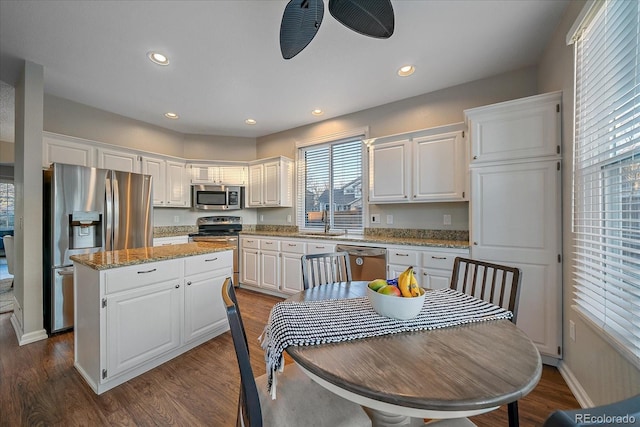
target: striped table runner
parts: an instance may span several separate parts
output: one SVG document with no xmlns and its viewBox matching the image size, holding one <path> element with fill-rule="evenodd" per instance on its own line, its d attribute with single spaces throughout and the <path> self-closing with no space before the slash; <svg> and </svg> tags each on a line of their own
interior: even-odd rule
<svg viewBox="0 0 640 427">
<path fill-rule="evenodd" d="M 367 297 L 348 299 L 295 302 L 279 302 L 272 309 L 269 320 L 260 338 L 265 354 L 269 390 L 274 400 L 276 396 L 276 371 L 284 369 L 283 351 L 286 347 L 294 345 L 312 345 L 339 342 L 357 339 L 411 331 L 430 330 L 483 321 L 501 319 L 512 319 L 512 313 L 498 306 L 451 289 L 441 289 L 427 292 L 422 310 L 415 319 L 397 320 L 378 315 L 373 309 Z"/>
</svg>

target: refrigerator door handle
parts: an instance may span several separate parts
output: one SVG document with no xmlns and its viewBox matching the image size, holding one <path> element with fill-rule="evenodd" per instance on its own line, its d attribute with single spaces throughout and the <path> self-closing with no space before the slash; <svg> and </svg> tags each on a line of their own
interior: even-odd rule
<svg viewBox="0 0 640 427">
<path fill-rule="evenodd" d="M 113 204 L 112 183 L 112 179 L 108 176 L 105 181 L 105 185 L 106 189 L 105 194 L 105 221 L 104 228 L 105 232 L 104 241 L 104 247 L 107 252 L 113 250 L 113 231 L 112 227 L 113 221 Z"/>
<path fill-rule="evenodd" d="M 62 270 L 58 270 L 57 273 L 58 275 L 63 276 L 73 276 L 74 272 L 74 268 L 73 267 L 69 267 Z"/>
<path fill-rule="evenodd" d="M 117 177 L 114 173 L 113 182 L 113 209 L 112 213 L 113 217 L 113 249 L 120 248 L 119 244 L 120 224 L 119 217 L 120 219 L 120 206 L 119 187 L 119 183 Z"/>
</svg>

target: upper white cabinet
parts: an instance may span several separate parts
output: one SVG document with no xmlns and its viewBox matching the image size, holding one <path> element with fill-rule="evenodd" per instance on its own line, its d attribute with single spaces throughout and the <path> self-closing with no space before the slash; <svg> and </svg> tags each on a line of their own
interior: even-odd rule
<svg viewBox="0 0 640 427">
<path fill-rule="evenodd" d="M 127 172 L 140 173 L 141 169 L 139 153 L 126 151 L 126 149 L 114 149 L 101 147 L 97 147 L 97 152 L 98 158 L 97 167 L 103 169 L 110 169 Z"/>
<path fill-rule="evenodd" d="M 375 139 L 369 144 L 370 182 L 369 203 L 435 202 L 467 200 L 467 183 L 466 172 L 467 158 L 464 134 L 464 124 L 460 123 L 411 133 Z"/>
<path fill-rule="evenodd" d="M 276 158 L 263 159 L 255 162 L 251 162 L 249 166 L 249 181 L 247 201 L 247 207 L 293 207 L 293 161 L 285 157 L 274 157 Z"/>
<path fill-rule="evenodd" d="M 560 116 L 561 95 L 560 91 L 546 94 L 465 110 L 466 119 L 470 135 L 471 145 L 471 164 L 549 156 L 555 156 L 560 154 Z"/>
<path fill-rule="evenodd" d="M 188 166 L 191 170 L 191 184 L 239 185 L 243 186 L 247 184 L 248 179 L 247 174 L 248 169 L 246 164 L 191 164 Z"/>
<path fill-rule="evenodd" d="M 96 165 L 96 147 L 86 144 L 86 141 L 71 137 L 43 132 L 43 160 L 42 164 L 44 168 L 49 168 L 52 163 L 63 163 L 91 167 Z"/>
<path fill-rule="evenodd" d="M 185 164 L 186 163 L 157 157 L 142 156 L 142 173 L 151 175 L 153 178 L 153 196 L 154 206 L 159 207 L 185 207 L 189 205 L 188 179 Z"/>
</svg>

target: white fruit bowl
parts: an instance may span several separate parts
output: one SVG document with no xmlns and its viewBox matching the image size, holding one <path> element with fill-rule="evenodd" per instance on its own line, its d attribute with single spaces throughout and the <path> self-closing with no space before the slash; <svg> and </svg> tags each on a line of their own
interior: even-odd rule
<svg viewBox="0 0 640 427">
<path fill-rule="evenodd" d="M 425 296 L 424 292 L 418 297 L 403 297 L 399 296 L 382 294 L 367 288 L 367 295 L 371 304 L 376 312 L 383 316 L 399 320 L 406 320 L 414 318 L 419 314 L 424 304 Z"/>
</svg>

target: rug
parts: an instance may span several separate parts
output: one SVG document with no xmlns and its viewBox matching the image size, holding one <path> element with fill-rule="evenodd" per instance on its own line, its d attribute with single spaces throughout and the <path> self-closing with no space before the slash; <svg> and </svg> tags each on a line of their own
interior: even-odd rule
<svg viewBox="0 0 640 427">
<path fill-rule="evenodd" d="M 7 279 L 0 280 L 0 313 L 4 313 L 13 311 L 13 303 L 14 295 L 13 288 L 11 288 L 11 284 L 13 279 L 9 278 Z"/>
</svg>

